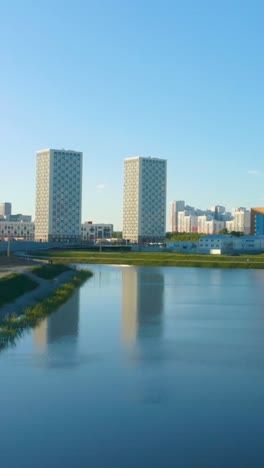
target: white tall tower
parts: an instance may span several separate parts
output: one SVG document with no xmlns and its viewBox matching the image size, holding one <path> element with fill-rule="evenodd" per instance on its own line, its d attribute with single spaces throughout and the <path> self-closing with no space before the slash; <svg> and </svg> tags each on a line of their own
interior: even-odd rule
<svg viewBox="0 0 264 468">
<path fill-rule="evenodd" d="M 178 214 L 180 211 L 184 211 L 185 207 L 185 201 L 181 200 L 177 200 L 179 201 L 172 201 L 170 205 L 170 228 L 171 232 L 178 232 Z"/>
<path fill-rule="evenodd" d="M 35 223 L 35 240 L 50 241 L 75 242 L 80 239 L 81 229 L 81 206 L 82 184 L 82 153 L 69 150 L 64 150 L 48 149 L 37 152 L 36 200 Z"/>
<path fill-rule="evenodd" d="M 161 242 L 164 240 L 166 227 L 166 183 L 167 161 L 162 159 L 149 157 L 145 158 L 141 157 L 125 159 L 124 164 L 124 195 L 123 218 L 123 238 L 137 243 L 152 242 Z"/>
</svg>

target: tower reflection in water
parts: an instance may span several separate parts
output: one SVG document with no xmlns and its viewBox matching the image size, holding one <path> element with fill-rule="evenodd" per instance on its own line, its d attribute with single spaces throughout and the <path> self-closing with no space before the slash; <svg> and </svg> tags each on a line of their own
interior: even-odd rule
<svg viewBox="0 0 264 468">
<path fill-rule="evenodd" d="M 60 350 L 67 354 L 68 359 L 70 355 L 74 355 L 77 347 L 79 328 L 79 290 L 76 290 L 69 300 L 55 312 L 41 322 L 39 326 L 34 329 L 34 342 L 36 350 L 41 353 L 48 353 L 50 348 L 56 346 L 56 344 L 61 344 L 57 348 L 57 353 Z"/>
<path fill-rule="evenodd" d="M 126 343 L 132 343 L 138 338 L 146 336 L 158 337 L 162 334 L 162 330 L 164 295 L 164 278 L 159 269 L 142 267 L 136 268 L 125 268 L 122 273 L 122 334 L 123 338 Z"/>
<path fill-rule="evenodd" d="M 163 342 L 164 277 L 159 268 L 154 268 L 141 267 L 137 268 L 127 268 L 123 270 L 122 277 L 123 282 L 122 297 L 122 335 L 126 345 L 129 345 L 127 356 L 131 365 L 138 370 L 129 388 L 129 395 L 134 401 L 135 397 L 138 401 L 151 404 L 159 404 L 167 398 L 164 382 L 160 378 L 160 373 L 157 371 L 156 366 L 162 367 L 166 358 L 166 353 Z"/>
</svg>

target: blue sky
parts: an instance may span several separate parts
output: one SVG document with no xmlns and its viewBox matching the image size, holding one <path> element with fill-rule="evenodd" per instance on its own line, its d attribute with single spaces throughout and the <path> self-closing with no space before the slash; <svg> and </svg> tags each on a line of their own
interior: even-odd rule
<svg viewBox="0 0 264 468">
<path fill-rule="evenodd" d="M 13 211 L 34 215 L 35 197 L 35 154 L 37 150 L 51 147 L 80 150 L 84 152 L 83 195 L 83 219 L 98 222 L 113 222 L 116 229 L 122 229 L 123 158 L 137 155 L 161 157 L 168 160 L 168 202 L 174 199 L 183 199 L 190 204 L 204 209 L 218 203 L 230 209 L 236 206 L 264 206 L 263 172 L 264 78 L 264 40 L 263 23 L 264 5 L 262 1 L 149 0 L 53 1 L 0 0 L 0 107 L 0 201 L 12 201 Z"/>
</svg>

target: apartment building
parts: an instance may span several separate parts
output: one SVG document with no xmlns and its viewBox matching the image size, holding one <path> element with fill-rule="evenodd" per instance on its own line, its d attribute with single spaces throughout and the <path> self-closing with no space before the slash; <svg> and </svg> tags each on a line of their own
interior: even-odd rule
<svg viewBox="0 0 264 468">
<path fill-rule="evenodd" d="M 64 242 L 75 242 L 80 240 L 81 232 L 81 207 L 82 185 L 82 153 L 77 151 L 67 150 L 48 149 L 37 152 L 36 198 L 35 229 L 35 240 L 39 241 Z"/>
<path fill-rule="evenodd" d="M 163 159 L 148 157 L 135 157 L 124 160 L 124 193 L 123 216 L 123 238 L 135 243 L 163 242 L 166 230 L 166 185 L 167 161 Z"/>
</svg>

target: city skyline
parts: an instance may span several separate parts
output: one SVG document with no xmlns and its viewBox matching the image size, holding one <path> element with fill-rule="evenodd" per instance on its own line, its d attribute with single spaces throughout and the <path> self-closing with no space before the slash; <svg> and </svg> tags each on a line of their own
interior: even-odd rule
<svg viewBox="0 0 264 468">
<path fill-rule="evenodd" d="M 94 223 L 99 223 L 114 224 L 115 230 L 120 231 L 122 230 L 123 218 L 123 174 L 121 174 L 122 179 L 119 184 L 120 196 L 116 204 L 111 203 L 112 211 L 100 209 L 101 216 L 93 210 L 95 200 L 99 198 L 102 204 L 101 209 L 108 200 L 109 203 L 107 192 L 108 185 L 102 184 L 95 185 L 94 198 L 90 199 L 90 203 L 86 202 L 85 195 L 83 195 L 82 214 L 81 218 L 83 223 L 85 219 L 92 219 Z M 34 220 L 35 206 L 35 178 L 31 183 L 27 181 L 27 187 L 32 184 L 33 194 L 33 202 L 24 205 L 21 201 L 21 197 L 11 186 L 4 192 L 11 194 L 8 198 L 3 194 L 2 200 L 9 200 L 14 207 L 14 211 L 18 213 L 27 212 L 31 214 Z M 237 198 L 238 202 L 236 206 L 228 199 L 224 205 L 227 206 L 228 211 L 232 211 L 237 206 L 245 206 L 249 209 L 253 206 L 262 206 L 264 203 L 264 197 L 258 199 L 258 203 L 251 205 L 247 202 L 243 204 L 240 200 L 245 200 L 242 193 Z M 169 230 L 170 220 L 170 209 L 168 208 L 171 202 L 176 199 L 175 194 L 170 199 L 167 194 L 166 230 Z M 214 199 L 215 203 L 211 202 L 210 193 L 207 199 L 203 197 L 205 209 L 210 209 L 210 205 L 219 205 L 219 199 Z M 197 195 L 194 195 L 195 202 L 191 202 L 194 206 L 198 206 L 201 199 L 201 195 L 198 190 Z M 257 174 L 252 174 L 252 178 L 259 180 L 262 180 L 260 172 Z M 151 156 L 133 156 L 130 158 L 122 158 L 121 163 L 121 167 L 122 167 L 124 159 L 130 159 L 134 157 L 153 157 Z M 173 190 L 168 185 L 167 193 L 173 193 Z M 118 216 L 114 216 L 118 207 L 119 212 Z M 25 208 L 25 206 L 32 206 L 32 212 L 29 208 Z M 185 192 L 188 199 L 188 192 L 185 187 Z M 220 194 L 220 202 L 222 203 L 223 198 Z M 84 167 L 83 179 L 85 179 L 85 169 Z M 120 172 L 120 167 L 118 167 L 116 172 Z M 168 180 L 170 177 L 170 171 L 168 171 Z M 20 206 L 20 209 L 15 208 Z M 114 215 L 111 217 L 111 212 Z M 185 198 L 180 196 L 179 198 Z M 114 218 L 116 222 L 113 221 Z"/>
<path fill-rule="evenodd" d="M 235 221 L 236 214 L 239 218 L 240 212 L 244 212 L 251 213 L 251 218 L 254 211 L 263 214 L 264 207 L 233 207 L 231 211 L 227 211 L 225 207 L 220 205 L 216 205 L 206 209 L 186 204 L 184 200 L 171 200 L 168 209 L 166 206 L 166 232 L 192 232 L 188 229 L 183 229 L 183 225 L 178 230 L 178 214 L 197 217 L 209 217 L 208 220 L 213 219 L 220 221 L 224 221 L 225 227 L 230 231 L 243 231 L 244 229 L 238 229 L 238 225 L 241 221 Z M 105 232 L 104 237 L 112 237 L 109 235 L 118 229 L 114 229 L 113 223 L 94 223 L 94 221 L 81 219 L 81 234 L 84 239 L 93 238 L 95 233 L 99 230 L 99 238 Z M 12 202 L 0 202 L 0 219 L 9 222 L 19 222 L 23 221 L 33 225 L 35 222 L 34 218 L 32 222 L 32 215 L 16 214 L 11 215 L 12 207 Z M 150 160 L 154 159 L 166 162 L 168 161 L 157 158 L 149 158 L 136 157 L 123 160 L 125 166 L 126 161 L 133 160 L 141 160 L 143 159 Z M 64 150 L 45 150 L 39 151 L 36 153 L 51 152 L 56 151 L 59 153 L 62 151 L 64 155 L 68 151 L 72 154 L 73 150 Z M 252 228 L 252 219 L 249 223 L 249 214 L 247 216 L 247 227 L 245 233 L 248 234 L 249 224 Z M 125 192 L 123 192 L 123 226 L 124 224 L 124 196 Z M 208 229 L 204 230 L 200 228 L 199 232 L 208 232 Z M 5 216 L 6 206 L 9 214 Z M 76 152 L 78 155 L 83 153 Z M 38 191 L 36 186 L 36 195 Z M 80 201 L 82 205 L 82 196 Z M 223 226 L 218 228 L 221 230 Z"/>
<path fill-rule="evenodd" d="M 0 120 L 1 136 L 1 182 L 0 199 L 12 201 L 15 212 L 34 213 L 35 193 L 35 153 L 40 147 L 81 149 L 84 155 L 83 191 L 83 208 L 82 219 L 91 219 L 95 222 L 112 222 L 118 231 L 122 225 L 123 159 L 137 155 L 168 159 L 168 183 L 167 206 L 172 199 L 187 199 L 200 206 L 222 204 L 229 210 L 236 206 L 262 206 L 264 197 L 262 178 L 264 172 L 262 131 L 264 116 L 262 81 L 264 66 L 261 59 L 264 40 L 261 22 L 264 6 L 260 1 L 243 6 L 237 1 L 212 5 L 209 1 L 183 3 L 169 1 L 164 5 L 160 2 L 137 2 L 122 4 L 118 1 L 95 3 L 80 1 L 75 4 L 55 5 L 49 1 L 37 7 L 14 0 L 11 4 L 4 4 L 1 8 L 0 48 L 2 64 L 0 95 L 2 108 Z M 45 34 L 39 34 L 40 24 L 45 24 Z"/>
</svg>

